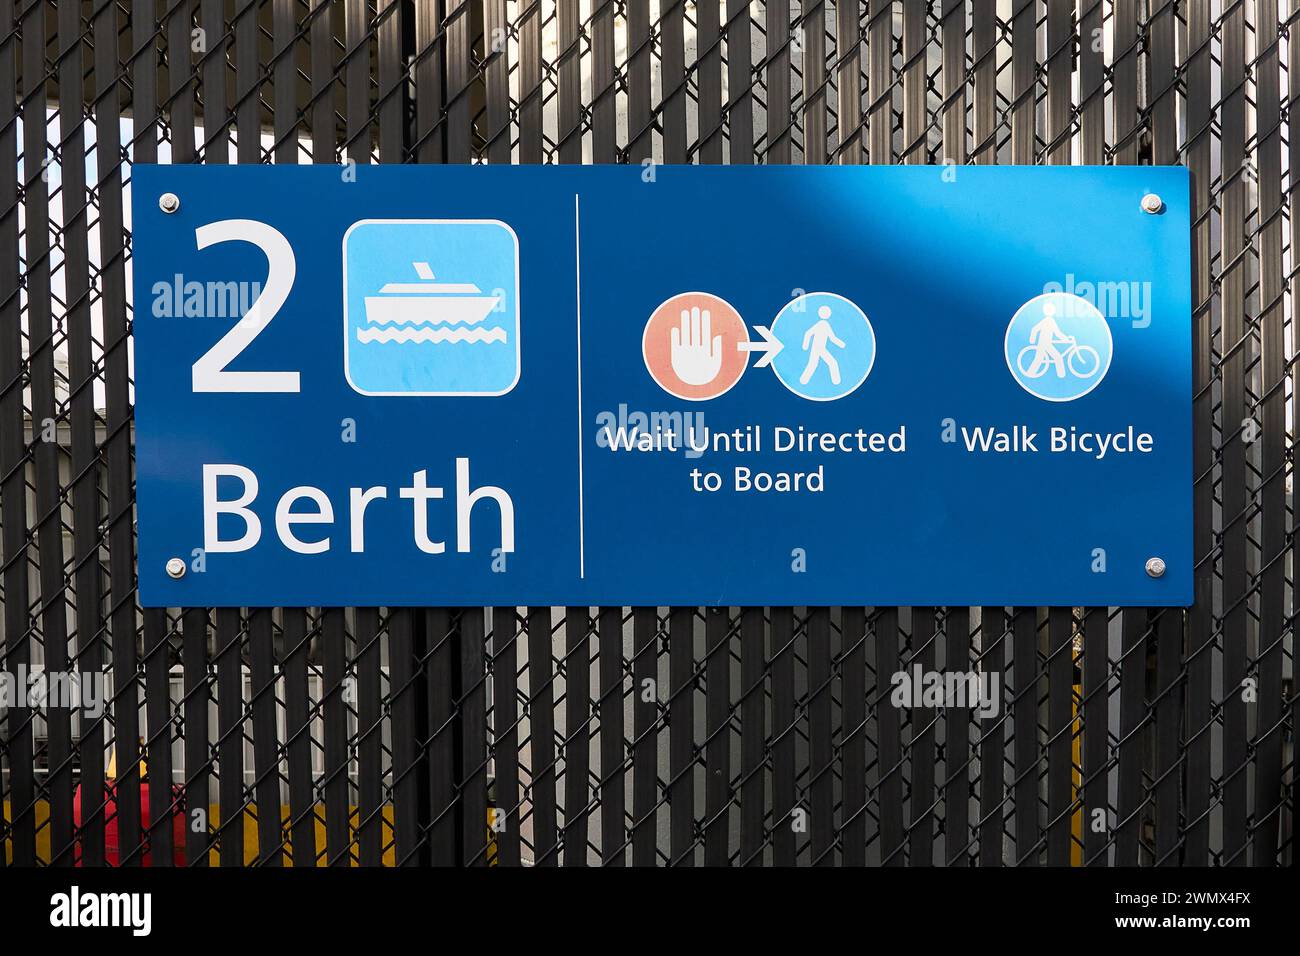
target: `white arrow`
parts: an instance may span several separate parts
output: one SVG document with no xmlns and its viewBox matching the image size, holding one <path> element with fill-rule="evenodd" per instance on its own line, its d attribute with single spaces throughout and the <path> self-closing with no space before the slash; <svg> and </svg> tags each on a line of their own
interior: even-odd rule
<svg viewBox="0 0 1300 956">
<path fill-rule="evenodd" d="M 737 343 L 738 350 L 742 352 L 759 352 L 763 353 L 753 367 L 759 368 L 769 365 L 784 347 L 783 343 L 773 335 L 767 326 L 758 325 L 754 327 L 761 337 L 762 341 L 746 341 Z"/>
</svg>

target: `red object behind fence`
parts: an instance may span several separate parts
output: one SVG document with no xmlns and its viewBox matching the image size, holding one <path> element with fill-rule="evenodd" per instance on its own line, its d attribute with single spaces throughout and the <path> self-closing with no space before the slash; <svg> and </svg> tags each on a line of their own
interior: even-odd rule
<svg viewBox="0 0 1300 956">
<path fill-rule="evenodd" d="M 116 781 L 106 780 L 104 785 L 105 801 L 104 811 L 105 861 L 108 866 L 121 866 L 121 857 L 116 800 Z M 176 866 L 185 866 L 185 815 L 183 807 L 183 789 L 173 784 L 172 799 L 177 808 L 173 816 L 172 834 L 174 846 L 173 861 Z M 139 855 L 139 862 L 146 866 L 153 865 L 147 842 L 151 823 L 148 784 L 147 780 L 141 782 L 140 791 L 141 800 L 140 821 L 141 832 L 146 841 L 146 849 Z M 80 829 L 83 820 L 82 807 L 83 788 L 79 784 L 74 793 L 73 813 L 75 825 Z M 83 865 L 80 852 L 75 865 Z"/>
</svg>

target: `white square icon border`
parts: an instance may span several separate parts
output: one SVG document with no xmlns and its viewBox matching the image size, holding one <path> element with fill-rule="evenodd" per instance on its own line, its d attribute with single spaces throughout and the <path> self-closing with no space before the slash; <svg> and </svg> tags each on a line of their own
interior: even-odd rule
<svg viewBox="0 0 1300 956">
<path fill-rule="evenodd" d="M 366 218 L 352 223 L 345 232 L 341 242 L 342 262 L 342 322 L 344 343 L 343 370 L 348 385 L 358 394 L 369 397 L 499 397 L 510 393 L 518 384 L 522 371 L 521 335 L 522 331 L 522 300 L 520 280 L 519 245 L 518 235 L 508 223 L 498 219 Z M 348 243 L 353 231 L 360 227 L 373 225 L 488 225 L 503 228 L 511 238 L 513 246 L 513 263 L 515 294 L 515 333 L 514 337 L 515 357 L 515 374 L 509 385 L 500 391 L 379 391 L 362 388 L 353 381 L 351 374 L 351 325 L 349 313 L 348 260 Z"/>
</svg>

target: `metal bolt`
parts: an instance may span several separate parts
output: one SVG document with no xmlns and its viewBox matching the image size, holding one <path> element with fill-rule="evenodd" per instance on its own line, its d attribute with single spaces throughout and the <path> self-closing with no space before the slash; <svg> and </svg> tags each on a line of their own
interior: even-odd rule
<svg viewBox="0 0 1300 956">
<path fill-rule="evenodd" d="M 165 568 L 167 574 L 174 579 L 180 579 L 186 574 L 186 564 L 184 560 L 178 557 L 174 557 L 167 560 Z"/>
<path fill-rule="evenodd" d="M 1145 566 L 1146 573 L 1153 578 L 1159 578 L 1164 575 L 1166 568 L 1165 560 L 1159 557 L 1151 557 L 1146 561 Z"/>
<path fill-rule="evenodd" d="M 172 214 L 178 211 L 180 207 L 180 199 L 176 194 L 168 192 L 161 195 L 159 199 L 159 206 L 162 211 L 168 214 Z"/>
<path fill-rule="evenodd" d="M 1164 206 L 1163 200 L 1156 194 L 1147 194 L 1142 197 L 1141 207 L 1144 211 L 1150 214 L 1158 214 L 1163 210 Z"/>
</svg>

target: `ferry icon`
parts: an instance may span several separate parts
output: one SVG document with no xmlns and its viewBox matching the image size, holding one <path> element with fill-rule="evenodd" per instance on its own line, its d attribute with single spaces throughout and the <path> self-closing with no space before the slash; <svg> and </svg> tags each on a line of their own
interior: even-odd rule
<svg viewBox="0 0 1300 956">
<path fill-rule="evenodd" d="M 516 236 L 507 224 L 493 220 L 366 220 L 352 225 L 344 239 L 344 291 L 346 374 L 351 387 L 365 395 L 501 395 L 513 388 L 519 376 L 518 307 L 518 249 Z M 440 266 L 436 276 L 431 262 Z"/>
<path fill-rule="evenodd" d="M 484 295 L 477 284 L 438 282 L 428 262 L 418 261 L 411 264 L 421 281 L 385 283 L 376 295 L 365 296 L 366 317 L 371 326 L 456 325 L 479 325 L 502 303 L 503 295 Z M 357 329 L 358 341 L 396 341 L 378 337 L 385 329 Z M 475 340 L 506 341 L 505 329 L 498 327 L 490 331 L 501 334 Z"/>
</svg>

